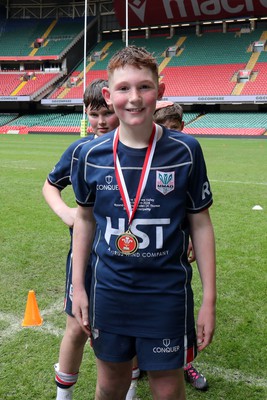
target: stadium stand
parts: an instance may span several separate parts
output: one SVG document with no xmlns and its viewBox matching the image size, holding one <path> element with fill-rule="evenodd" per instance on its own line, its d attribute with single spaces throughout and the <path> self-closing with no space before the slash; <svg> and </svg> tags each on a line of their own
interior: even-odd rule
<svg viewBox="0 0 267 400">
<path fill-rule="evenodd" d="M 18 118 L 19 114 L 17 113 L 3 113 L 1 114 L 0 115 L 0 126 L 3 126 L 9 123 L 11 123 L 11 121 L 17 118 Z"/>
<path fill-rule="evenodd" d="M 53 73 L 33 72 L 32 78 L 28 79 L 30 73 L 29 71 L 26 73 L 4 73 L 0 74 L 0 96 L 30 96 L 34 97 L 38 95 L 49 87 L 55 82 L 61 78 L 62 74 L 60 73 Z"/>
<path fill-rule="evenodd" d="M 69 133 L 74 133 L 76 134 L 80 132 L 80 121 L 82 117 L 82 113 L 71 113 L 48 112 L 44 113 L 29 114 L 20 116 L 13 114 L 8 121 L 8 114 L 3 114 L 2 117 L 0 113 L 0 133 Z"/>
<path fill-rule="evenodd" d="M 267 133 L 267 113 L 239 112 L 228 112 L 220 113 L 214 112 L 211 113 L 199 115 L 195 120 L 185 124 L 184 132 L 189 134 L 200 135 L 218 135 L 225 136 L 223 135 L 240 136 L 259 136 Z"/>
<path fill-rule="evenodd" d="M 183 43 L 181 52 L 178 57 L 173 57 L 168 66 L 188 66 L 211 65 L 238 64 L 245 64 L 249 58 L 251 53 L 248 52 L 249 44 L 255 40 L 259 39 L 259 31 L 255 31 L 252 33 L 239 35 L 235 32 L 221 33 L 223 32 L 208 32 L 198 36 L 194 34 L 187 35 Z"/>
<path fill-rule="evenodd" d="M 1 66 L 0 75 L 0 96 L 15 96 L 17 100 L 21 96 L 30 96 L 29 100 L 33 100 L 42 93 L 46 94 L 49 88 L 49 94 L 57 81 L 61 80 L 63 76 L 67 73 L 67 62 L 62 64 L 62 59 L 78 42 L 83 36 L 83 18 L 61 18 L 60 20 L 54 19 L 17 19 L 11 20 L 1 19 L 0 40 L 0 62 Z M 88 22 L 89 24 L 95 17 L 89 17 Z"/>
<path fill-rule="evenodd" d="M 0 39 L 1 43 L 0 50 L 0 59 L 7 57 L 18 57 L 23 56 L 28 57 L 51 56 L 53 55 L 58 57 L 66 52 L 72 42 L 77 40 L 82 35 L 83 37 L 83 18 L 77 18 L 73 19 L 69 18 L 61 18 L 60 20 L 54 19 L 9 19 L 11 20 L 1 19 L 1 24 Z M 94 17 L 89 17 L 88 24 L 93 18 Z M 36 41 L 37 39 L 43 39 L 43 40 Z"/>
<path fill-rule="evenodd" d="M 252 33 L 239 34 L 235 32 L 221 33 L 207 33 L 200 36 L 191 33 L 186 36 L 175 36 L 171 38 L 164 36 L 147 39 L 139 38 L 129 39 L 129 44 L 135 44 L 139 46 L 144 46 L 156 55 L 160 68 L 161 78 L 166 84 L 165 97 L 194 96 L 213 96 L 261 94 L 266 91 L 266 84 L 261 77 L 264 73 L 259 73 L 267 64 L 256 62 L 261 57 L 259 52 L 256 57 L 252 52 L 251 43 L 262 37 L 262 30 L 256 30 Z M 110 42 L 101 42 L 92 49 L 88 58 L 86 80 L 93 79 L 92 71 L 99 71 L 93 76 L 104 77 L 101 71 L 106 70 L 108 60 L 119 47 L 126 45 L 120 40 L 114 40 Z M 249 67 L 255 68 L 254 79 L 243 85 L 237 85 L 238 71 L 249 69 Z M 81 98 L 82 94 L 81 90 L 71 89 L 66 92 L 66 98 Z M 177 53 L 171 57 L 166 57 L 166 52 L 169 47 L 177 48 Z M 71 76 L 78 73 L 82 74 L 82 63 Z M 98 60 L 92 61 L 94 54 L 102 55 Z M 58 98 L 55 91 L 50 98 Z M 62 92 L 58 87 L 58 92 L 63 99 Z M 253 87 L 251 91 L 245 88 Z"/>
<path fill-rule="evenodd" d="M 0 118 L 0 133 L 7 133 L 11 131 L 18 131 L 18 133 L 76 133 L 76 134 L 80 132 L 80 122 L 82 117 L 82 113 L 73 113 L 45 112 L 47 113 L 26 114 L 28 115 L 19 116 L 15 119 L 5 121 L 5 117 L 7 118 L 7 114 L 2 115 L 4 119 Z"/>
<path fill-rule="evenodd" d="M 54 25 L 52 25 L 50 30 L 45 34 L 45 41 L 44 45 L 37 49 L 36 56 L 54 55 L 65 54 L 71 47 L 71 43 L 77 39 L 81 35 L 83 35 L 83 21 L 80 17 L 73 20 L 67 18 L 61 18 L 60 22 L 54 20 Z"/>
<path fill-rule="evenodd" d="M 20 81 L 19 82 L 20 76 L 16 73 L 4 73 L 6 74 L 1 73 L 0 76 L 0 92 L 2 96 L 9 96 L 17 87 L 19 85 Z"/>
<path fill-rule="evenodd" d="M 196 112 L 184 112 L 184 119 L 185 123 L 184 132 L 190 134 L 197 135 L 246 136 L 259 136 L 267 133 L 267 113 L 241 112 L 227 112 L 221 113 L 211 112 L 207 114 L 203 114 Z M 78 134 L 80 131 L 80 122 L 82 118 L 82 113 L 72 112 L 68 113 L 50 112 L 38 113 L 34 115 L 28 115 L 20 116 L 17 114 L 0 114 L 0 133 L 57 133 Z"/>
<path fill-rule="evenodd" d="M 4 19 L 2 18 L 0 22 L 1 24 L 1 29 L 0 38 L 1 42 L 0 51 L 0 58 L 7 57 L 29 56 L 31 51 L 34 46 L 34 39 L 41 38 L 43 34 L 48 28 L 52 20 L 32 19 Z"/>
<path fill-rule="evenodd" d="M 83 77 L 80 76 L 84 75 L 81 72 L 81 75 L 72 74 L 68 81 L 62 86 L 58 88 L 54 91 L 50 97 L 50 98 L 55 99 L 82 99 L 83 95 Z M 89 71 L 86 74 L 86 82 L 89 82 L 93 80 L 98 78 L 105 79 L 107 78 L 107 73 L 105 69 L 101 70 Z M 77 86 L 69 87 L 69 83 L 73 77 L 77 77 Z"/>
<path fill-rule="evenodd" d="M 225 64 L 220 66 L 219 69 L 217 65 L 211 65 L 176 67 L 167 67 L 162 71 L 163 80 L 166 86 L 165 95 L 166 97 L 187 96 L 217 96 L 230 95 L 235 86 L 235 82 L 232 82 L 231 79 L 235 72 L 243 68 L 243 64 Z"/>
<path fill-rule="evenodd" d="M 166 86 L 164 98 L 179 102 L 183 105 L 185 112 L 186 132 L 199 135 L 207 134 L 222 135 L 246 135 L 255 136 L 266 135 L 266 114 L 264 105 L 267 99 L 267 23 L 263 21 L 251 24 L 248 20 L 244 23 L 235 22 L 223 31 L 223 25 L 203 25 L 198 32 L 195 26 L 181 27 L 171 30 L 158 26 L 156 30 L 147 32 L 143 28 L 129 33 L 129 44 L 144 46 L 155 55 L 159 65 L 160 79 Z M 9 104 L 0 109 L 4 110 L 15 109 L 8 105 L 23 101 L 25 105 L 22 115 L 13 112 L 10 120 L 5 120 L 6 113 L 0 115 L 0 133 L 11 131 L 22 133 L 50 132 L 62 132 L 78 134 L 82 115 L 82 102 L 84 86 L 84 76 L 87 83 L 96 78 L 107 78 L 106 70 L 109 59 L 118 49 L 125 45 L 125 36 L 122 32 L 103 36 L 109 40 L 103 40 L 100 21 L 97 11 L 95 15 L 87 18 L 89 43 L 87 47 L 86 69 L 84 73 L 83 49 L 84 19 L 80 16 L 57 17 L 35 18 L 30 17 L 24 18 L 7 18 L 0 17 L 0 101 L 9 100 Z M 231 107 L 232 102 L 238 104 L 250 104 L 257 112 L 248 111 L 241 113 L 229 113 L 225 110 Z M 61 112 L 47 112 L 47 107 L 59 107 L 63 108 L 72 105 L 73 112 L 69 112 L 70 108 Z M 107 20 L 107 26 L 116 25 L 115 21 L 111 19 L 112 23 Z M 262 46 L 261 51 L 255 50 L 255 44 Z M 229 106 L 222 112 L 222 104 Z"/>
<path fill-rule="evenodd" d="M 267 74 L 267 62 L 258 62 L 255 67 L 255 72 L 257 75 L 256 79 L 252 81 L 247 82 L 242 92 L 243 95 L 255 95 L 253 94 L 260 95 L 266 95 L 267 93 L 267 78 L 266 80 Z"/>
</svg>

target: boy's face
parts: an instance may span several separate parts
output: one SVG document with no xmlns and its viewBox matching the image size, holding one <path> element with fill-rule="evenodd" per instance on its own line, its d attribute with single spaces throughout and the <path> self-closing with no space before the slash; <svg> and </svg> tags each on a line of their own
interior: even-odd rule
<svg viewBox="0 0 267 400">
<path fill-rule="evenodd" d="M 90 107 L 87 108 L 87 113 L 88 119 L 94 133 L 98 136 L 100 136 L 118 127 L 119 123 L 119 119 L 116 115 L 112 106 L 109 106 L 109 109 L 102 107 L 97 110 L 95 109 L 90 109 Z"/>
<path fill-rule="evenodd" d="M 150 69 L 143 67 L 140 69 L 130 65 L 128 65 L 123 68 L 115 69 L 109 79 L 109 88 L 103 89 L 103 94 L 107 104 L 112 104 L 116 113 L 120 120 L 126 124 L 131 126 L 143 124 L 153 119 L 153 115 L 155 108 L 157 99 L 162 97 L 164 90 L 164 84 L 159 85 L 157 79 Z"/>
</svg>

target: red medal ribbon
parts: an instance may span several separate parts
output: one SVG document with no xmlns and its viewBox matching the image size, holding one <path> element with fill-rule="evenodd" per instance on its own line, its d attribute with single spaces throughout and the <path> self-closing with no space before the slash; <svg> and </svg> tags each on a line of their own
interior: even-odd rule
<svg viewBox="0 0 267 400">
<path fill-rule="evenodd" d="M 119 138 L 119 127 L 115 132 L 113 144 L 113 150 L 114 162 L 115 174 L 122 199 L 125 208 L 129 219 L 128 225 L 130 226 L 144 190 L 147 180 L 155 149 L 157 140 L 157 126 L 153 123 L 153 127 L 145 157 L 141 175 L 139 182 L 134 204 L 132 209 L 131 205 L 130 200 L 125 182 L 117 153 L 118 144 Z"/>
</svg>

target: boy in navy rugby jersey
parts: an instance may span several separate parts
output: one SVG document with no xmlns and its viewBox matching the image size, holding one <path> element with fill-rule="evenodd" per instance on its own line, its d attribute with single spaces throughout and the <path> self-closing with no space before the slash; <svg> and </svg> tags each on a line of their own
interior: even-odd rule
<svg viewBox="0 0 267 400">
<path fill-rule="evenodd" d="M 73 313 L 86 333 L 92 335 L 92 344 L 97 360 L 98 375 L 95 399 L 100 400 L 124 400 L 131 380 L 132 358 L 137 355 L 140 369 L 147 371 L 153 398 L 159 400 L 185 400 L 183 366 L 194 359 L 198 347 L 200 351 L 211 343 L 215 326 L 215 304 L 216 298 L 214 233 L 208 210 L 212 203 L 212 197 L 201 147 L 193 137 L 153 124 L 153 117 L 157 99 L 163 97 L 164 85 L 158 82 L 158 68 L 155 58 L 143 48 L 129 46 L 115 53 L 108 65 L 109 88 L 104 88 L 103 93 L 107 104 L 112 105 L 120 121 L 120 128 L 84 146 L 80 153 L 76 178 L 73 184 L 78 206 L 74 227 L 73 248 Z M 196 333 L 194 317 L 193 296 L 191 285 L 192 268 L 186 256 L 190 232 L 203 287 L 203 300 L 198 316 Z M 88 258 L 91 253 L 92 279 L 90 303 L 90 324 L 88 319 L 89 304 L 85 287 L 85 276 Z"/>
<path fill-rule="evenodd" d="M 67 205 L 61 197 L 61 193 L 67 186 L 72 184 L 73 174 L 78 155 L 84 144 L 91 141 L 96 136 L 100 136 L 112 130 L 119 125 L 119 121 L 112 107 L 107 105 L 102 94 L 102 88 L 108 84 L 107 80 L 100 79 L 96 79 L 89 84 L 84 93 L 84 102 L 89 122 L 93 133 L 86 137 L 78 140 L 70 145 L 52 171 L 48 176 L 43 187 L 43 195 L 48 204 L 58 217 L 69 227 L 71 238 L 70 248 L 67 259 L 66 268 L 66 282 L 64 307 L 67 315 L 66 328 L 60 347 L 59 360 L 55 367 L 57 390 L 57 400 L 61 400 L 72 399 L 74 385 L 78 378 L 78 373 L 82 359 L 84 346 L 89 336 L 83 331 L 72 313 L 72 230 L 76 212 L 76 208 L 72 208 Z M 87 270 L 87 289 L 89 293 L 90 275 L 90 269 Z"/>
</svg>

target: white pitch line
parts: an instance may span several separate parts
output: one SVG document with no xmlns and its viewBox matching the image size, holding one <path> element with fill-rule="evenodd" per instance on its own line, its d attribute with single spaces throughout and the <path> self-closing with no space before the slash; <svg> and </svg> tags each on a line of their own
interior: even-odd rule
<svg viewBox="0 0 267 400">
<path fill-rule="evenodd" d="M 8 323 L 8 327 L 0 331 L 0 343 L 2 343 L 5 339 L 9 338 L 14 335 L 20 330 L 22 321 L 18 319 L 18 318 L 11 314 L 7 314 L 2 312 L 0 312 L 0 320 L 5 322 Z"/>
<path fill-rule="evenodd" d="M 211 364 L 204 363 L 200 363 L 196 362 L 196 365 L 201 367 L 207 374 L 215 377 L 219 377 L 226 382 L 241 382 L 246 385 L 258 387 L 267 388 L 267 384 L 266 380 L 255 376 L 242 373 L 241 371 L 217 367 Z M 52 323 L 44 322 L 42 326 L 28 328 L 20 326 L 23 321 L 11 314 L 0 312 L 0 321 L 5 321 L 8 325 L 8 327 L 0 331 L 0 344 L 9 339 L 13 336 L 18 332 L 27 329 L 35 329 L 40 331 L 46 333 L 56 336 L 56 337 L 63 336 L 65 330 L 55 327 Z M 60 307 L 58 302 L 48 308 L 40 312 L 41 316 L 52 314 L 56 310 Z"/>
<path fill-rule="evenodd" d="M 65 330 L 65 329 L 58 328 L 54 326 L 54 325 L 50 323 L 44 322 L 44 324 L 40 327 L 42 332 L 44 331 L 48 333 L 57 337 L 63 337 Z"/>
<path fill-rule="evenodd" d="M 221 378 L 227 382 L 241 382 L 247 385 L 252 386 L 267 388 L 267 384 L 266 379 L 260 378 L 253 375 L 248 375 L 238 370 L 229 369 L 217 367 L 213 365 L 205 363 L 195 363 L 200 366 L 201 366 L 201 370 L 205 371 L 205 375 L 212 375 L 216 377 L 220 377 Z"/>
<path fill-rule="evenodd" d="M 0 331 L 0 343 L 3 343 L 6 339 L 10 338 L 16 334 L 16 333 L 29 328 L 38 330 L 42 332 L 46 332 L 55 336 L 60 337 L 58 336 L 63 336 L 65 330 L 54 326 L 53 324 L 46 322 L 45 322 L 40 326 L 26 327 L 22 327 L 22 323 L 23 319 L 20 319 L 11 314 L 0 312 L 0 321 L 5 321 L 8 325 L 8 327 Z M 42 315 L 47 315 L 52 312 L 52 309 L 49 313 L 43 312 L 45 313 L 40 313 L 42 317 Z"/>
<path fill-rule="evenodd" d="M 239 184 L 250 185 L 258 185 L 267 186 L 267 182 L 254 182 L 238 181 L 232 181 L 222 180 L 210 179 L 210 182 L 221 183 Z"/>
<path fill-rule="evenodd" d="M 1 168 L 19 169 L 22 170 L 35 170 L 38 168 L 34 167 L 30 167 L 18 165 L 19 166 L 13 165 L 1 165 Z"/>
<path fill-rule="evenodd" d="M 41 312 L 40 311 L 41 315 L 47 315 L 54 314 L 56 310 L 58 313 L 58 310 L 62 311 L 62 313 L 64 312 L 63 305 L 63 299 L 59 300 L 53 304 L 48 308 L 47 308 Z"/>
</svg>

